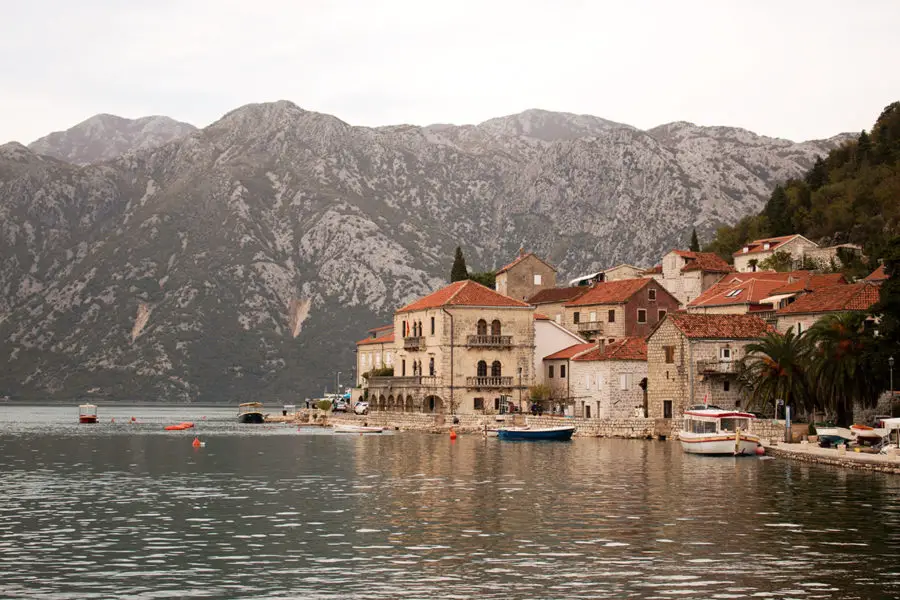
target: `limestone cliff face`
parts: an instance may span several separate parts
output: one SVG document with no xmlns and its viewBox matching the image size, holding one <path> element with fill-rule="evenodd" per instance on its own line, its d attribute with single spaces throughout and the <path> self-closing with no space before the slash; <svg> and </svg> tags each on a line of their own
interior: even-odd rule
<svg viewBox="0 0 900 600">
<path fill-rule="evenodd" d="M 649 266 L 673 246 L 684 246 L 692 226 L 702 233 L 760 208 L 775 181 L 800 174 L 839 140 L 798 144 L 760 137 L 745 131 L 677 123 L 647 131 L 593 117 L 533 111 L 469 126 L 362 128 L 283 102 L 243 106 L 212 125 L 155 147 L 132 149 L 103 163 L 79 166 L 12 144 L 0 146 L 0 298 L 0 394 L 31 398 L 77 396 L 89 389 L 117 398 L 236 402 L 250 398 L 285 401 L 319 394 L 339 370 L 348 375 L 355 363 L 353 343 L 365 329 L 386 322 L 396 307 L 443 284 L 456 246 L 462 244 L 470 267 L 484 271 L 507 263 L 522 245 L 560 267 L 560 279 L 626 261 Z"/>
</svg>

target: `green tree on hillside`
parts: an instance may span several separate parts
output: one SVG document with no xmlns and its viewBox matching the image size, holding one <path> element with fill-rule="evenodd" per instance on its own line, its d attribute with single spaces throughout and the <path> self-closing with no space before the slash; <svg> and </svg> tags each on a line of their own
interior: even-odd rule
<svg viewBox="0 0 900 600">
<path fill-rule="evenodd" d="M 468 278 L 468 273 L 464 257 L 460 246 L 456 248 L 454 261 L 451 269 L 450 278 L 451 283 L 454 282 L 464 280 Z"/>
<path fill-rule="evenodd" d="M 700 246 L 697 234 L 696 229 L 693 228 L 689 245 L 689 250 L 693 252 L 700 252 Z"/>
</svg>

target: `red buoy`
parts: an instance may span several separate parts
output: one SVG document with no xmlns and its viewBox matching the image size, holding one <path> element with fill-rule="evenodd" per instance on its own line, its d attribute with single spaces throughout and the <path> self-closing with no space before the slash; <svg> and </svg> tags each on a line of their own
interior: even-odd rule
<svg viewBox="0 0 900 600">
<path fill-rule="evenodd" d="M 197 448 L 201 447 L 201 443 L 198 437 L 195 437 L 192 443 L 193 448 Z"/>
<path fill-rule="evenodd" d="M 131 422 L 136 422 L 136 419 L 133 415 L 131 418 Z"/>
<path fill-rule="evenodd" d="M 455 431 L 452 429 L 450 429 L 450 438 L 451 440 L 455 440 L 457 439 L 457 435 Z"/>
<path fill-rule="evenodd" d="M 760 445 L 761 446 L 757 446 L 756 450 L 756 454 L 760 456 L 764 455 L 765 453 L 765 449 L 764 447 Z"/>
</svg>

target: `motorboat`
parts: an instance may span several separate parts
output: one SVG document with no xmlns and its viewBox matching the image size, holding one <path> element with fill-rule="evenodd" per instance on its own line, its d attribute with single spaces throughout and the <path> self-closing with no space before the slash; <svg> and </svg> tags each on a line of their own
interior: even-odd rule
<svg viewBox="0 0 900 600">
<path fill-rule="evenodd" d="M 516 427 L 500 427 L 486 428 L 485 432 L 488 437 L 498 437 L 498 433 L 501 429 L 514 430 L 521 431 L 530 429 L 530 426 L 526 426 Z"/>
<path fill-rule="evenodd" d="M 81 404 L 78 408 L 79 423 L 97 423 L 98 419 L 97 412 L 97 406 L 92 404 Z"/>
<path fill-rule="evenodd" d="M 332 430 L 336 433 L 382 433 L 385 429 L 382 427 L 371 426 L 363 425 L 335 425 Z"/>
<path fill-rule="evenodd" d="M 258 402 L 248 402 L 239 405 L 238 418 L 238 423 L 246 423 L 257 424 L 264 423 L 265 419 L 265 416 L 262 411 L 263 407 L 262 403 Z"/>
<path fill-rule="evenodd" d="M 754 414 L 721 409 L 717 407 L 704 407 L 685 410 L 679 437 L 683 451 L 687 453 L 713 455 L 737 455 L 754 454 L 759 444 L 759 437 L 749 432 L 751 422 L 756 418 Z"/>
<path fill-rule="evenodd" d="M 561 427 L 539 428 L 501 428 L 497 430 L 497 437 L 501 440 L 562 441 L 566 441 L 570 440 L 576 430 L 576 426 L 559 426 Z"/>
<path fill-rule="evenodd" d="M 877 428 L 860 424 L 855 424 L 850 426 L 850 430 L 855 436 L 857 443 L 869 445 L 878 445 L 883 443 L 889 434 L 889 429 L 885 428 Z"/>
<path fill-rule="evenodd" d="M 816 427 L 816 431 L 820 447 L 835 447 L 842 444 L 846 445 L 854 439 L 854 434 L 850 429 L 842 427 Z"/>
</svg>

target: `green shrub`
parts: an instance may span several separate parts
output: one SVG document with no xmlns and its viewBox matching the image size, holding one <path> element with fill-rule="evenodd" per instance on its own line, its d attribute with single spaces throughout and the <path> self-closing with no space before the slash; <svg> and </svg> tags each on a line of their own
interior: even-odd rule
<svg viewBox="0 0 900 600">
<path fill-rule="evenodd" d="M 332 407 L 332 402 L 329 400 L 321 399 L 323 400 L 319 400 L 317 404 L 317 408 L 321 410 L 326 411 L 330 410 Z"/>
</svg>

